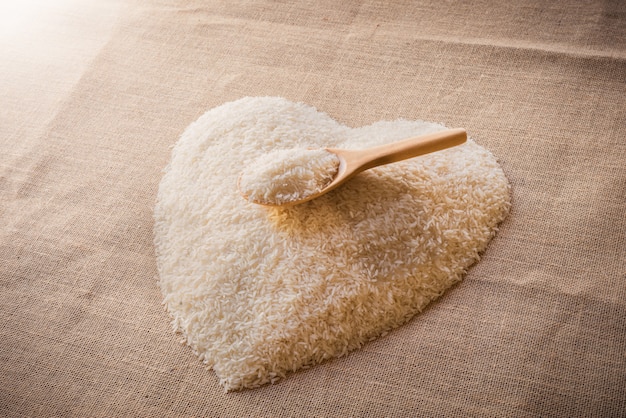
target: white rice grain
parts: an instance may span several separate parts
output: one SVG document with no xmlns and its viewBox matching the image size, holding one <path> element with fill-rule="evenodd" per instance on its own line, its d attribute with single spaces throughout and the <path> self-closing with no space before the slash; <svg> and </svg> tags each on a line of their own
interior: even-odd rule
<svg viewBox="0 0 626 418">
<path fill-rule="evenodd" d="M 339 168 L 339 158 L 334 154 L 322 149 L 296 149 L 279 150 L 264 154 L 246 167 L 239 178 L 239 188 L 242 194 L 249 200 L 256 203 L 277 205 L 302 200 L 319 192 L 335 178 Z"/>
<path fill-rule="evenodd" d="M 310 107 L 280 98 L 246 98 L 212 109 L 188 127 L 176 145 L 161 182 L 155 208 L 154 241 L 162 294 L 175 329 L 182 334 L 187 345 L 215 372 L 226 391 L 255 387 L 281 379 L 288 373 L 345 354 L 405 323 L 464 275 L 485 248 L 509 210 L 509 185 L 502 170 L 490 152 L 470 140 L 461 146 L 363 172 L 340 188 L 309 202 L 288 208 L 268 208 L 246 202 L 237 192 L 237 180 L 242 169 L 240 161 L 252 162 L 261 155 L 284 150 L 331 147 L 342 148 L 364 148 L 444 129 L 441 125 L 419 121 L 380 122 L 361 128 L 349 128 Z"/>
</svg>

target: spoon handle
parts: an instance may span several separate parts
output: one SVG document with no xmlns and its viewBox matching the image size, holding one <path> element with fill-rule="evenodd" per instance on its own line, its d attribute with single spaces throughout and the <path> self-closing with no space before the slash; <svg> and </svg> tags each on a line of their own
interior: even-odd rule
<svg viewBox="0 0 626 418">
<path fill-rule="evenodd" d="M 464 143 L 467 138 L 466 129 L 458 128 L 433 133 L 411 138 L 388 144 L 361 150 L 358 160 L 353 162 L 360 167 L 360 171 L 366 170 L 377 166 L 396 162 L 441 150 Z"/>
</svg>

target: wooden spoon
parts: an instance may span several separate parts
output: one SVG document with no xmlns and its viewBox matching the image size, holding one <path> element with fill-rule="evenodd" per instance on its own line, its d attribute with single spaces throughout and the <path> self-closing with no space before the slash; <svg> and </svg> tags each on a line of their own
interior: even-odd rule
<svg viewBox="0 0 626 418">
<path fill-rule="evenodd" d="M 441 150 L 464 143 L 467 138 L 465 129 L 458 128 L 432 133 L 370 148 L 353 150 L 326 148 L 325 150 L 336 155 L 340 161 L 337 173 L 333 180 L 317 193 L 308 195 L 304 198 L 280 203 L 250 201 L 264 206 L 285 207 L 302 203 L 316 198 L 338 187 L 359 173 L 375 167 L 396 162 Z M 246 195 L 242 193 L 243 197 L 248 199 Z"/>
</svg>

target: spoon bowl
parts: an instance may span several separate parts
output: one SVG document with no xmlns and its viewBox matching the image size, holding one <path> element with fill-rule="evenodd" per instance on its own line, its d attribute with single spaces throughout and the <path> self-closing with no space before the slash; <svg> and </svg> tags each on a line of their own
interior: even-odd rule
<svg viewBox="0 0 626 418">
<path fill-rule="evenodd" d="M 321 196 L 337 188 L 356 175 L 364 171 L 375 167 L 400 161 L 452 147 L 466 142 L 467 136 L 465 129 L 460 128 L 441 131 L 410 138 L 392 143 L 364 149 L 346 149 L 324 148 L 328 152 L 335 155 L 339 161 L 338 170 L 333 180 L 318 191 L 305 197 L 284 202 L 262 202 L 249 199 L 247 195 L 242 192 L 238 181 L 238 189 L 244 198 L 256 204 L 272 207 L 287 207 L 303 203 Z"/>
</svg>

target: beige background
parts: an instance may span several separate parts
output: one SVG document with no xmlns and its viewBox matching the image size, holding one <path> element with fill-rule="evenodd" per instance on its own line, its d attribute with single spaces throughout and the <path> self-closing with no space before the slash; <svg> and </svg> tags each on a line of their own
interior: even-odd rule
<svg viewBox="0 0 626 418">
<path fill-rule="evenodd" d="M 0 415 L 15 416 L 555 416 L 626 416 L 626 3 L 619 1 L 562 2 L 430 1 L 419 2 L 333 1 L 131 1 L 28 0 L 0 4 Z M 183 128 L 211 107 L 245 96 L 274 95 L 311 104 L 350 127 L 385 119 L 423 119 L 466 128 L 472 137 L 498 157 L 513 186 L 513 210 L 482 259 L 461 283 L 405 326 L 347 356 L 295 374 L 276 385 L 225 395 L 215 378 L 173 334 L 158 291 L 152 239 L 152 209 L 161 172 Z"/>
</svg>

